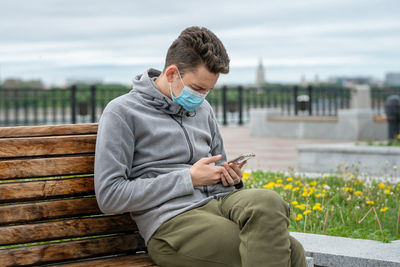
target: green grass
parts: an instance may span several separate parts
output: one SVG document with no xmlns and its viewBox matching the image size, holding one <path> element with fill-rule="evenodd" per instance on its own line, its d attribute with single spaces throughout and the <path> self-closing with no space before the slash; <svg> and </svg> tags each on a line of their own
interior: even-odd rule
<svg viewBox="0 0 400 267">
<path fill-rule="evenodd" d="M 273 190 L 280 194 L 283 199 L 289 203 L 291 208 L 290 225 L 290 231 L 320 234 L 376 240 L 385 242 L 400 239 L 399 226 L 400 204 L 400 184 L 394 184 L 382 183 L 374 181 L 368 184 L 349 173 L 343 176 L 334 176 L 326 174 L 318 178 L 311 178 L 296 176 L 290 176 L 280 172 L 270 172 L 257 171 L 250 173 L 245 173 L 245 188 L 265 188 Z"/>
<path fill-rule="evenodd" d="M 359 145 L 364 144 L 364 143 L 369 146 L 393 146 L 400 147 L 400 134 L 398 134 L 393 140 L 385 141 L 380 141 L 368 140 L 362 143 L 357 142 L 356 144 Z"/>
</svg>

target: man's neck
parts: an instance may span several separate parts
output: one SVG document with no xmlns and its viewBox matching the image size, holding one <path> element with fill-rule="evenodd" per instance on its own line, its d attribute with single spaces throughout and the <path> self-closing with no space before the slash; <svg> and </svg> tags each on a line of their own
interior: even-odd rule
<svg viewBox="0 0 400 267">
<path fill-rule="evenodd" d="M 170 98 L 171 98 L 169 86 L 168 82 L 164 74 L 162 72 L 161 74 L 155 81 L 156 86 L 158 87 L 161 93 Z"/>
</svg>

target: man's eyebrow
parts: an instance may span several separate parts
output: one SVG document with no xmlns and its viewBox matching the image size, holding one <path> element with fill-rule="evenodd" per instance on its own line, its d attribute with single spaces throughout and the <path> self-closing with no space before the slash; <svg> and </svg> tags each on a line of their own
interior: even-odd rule
<svg viewBox="0 0 400 267">
<path fill-rule="evenodd" d="M 194 83 L 191 83 L 192 87 L 197 87 L 194 89 L 204 90 L 208 90 Z M 213 88 L 210 88 L 211 91 Z"/>
</svg>

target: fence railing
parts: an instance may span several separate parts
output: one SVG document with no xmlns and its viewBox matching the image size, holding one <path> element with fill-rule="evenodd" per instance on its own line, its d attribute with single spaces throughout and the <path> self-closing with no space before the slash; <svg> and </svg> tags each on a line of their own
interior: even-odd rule
<svg viewBox="0 0 400 267">
<path fill-rule="evenodd" d="M 384 107 L 386 98 L 390 96 L 391 95 L 400 95 L 400 87 L 390 87 L 388 86 L 383 88 L 373 87 L 371 89 L 371 106 L 374 111 L 375 115 L 385 115 L 385 111 Z"/>
<path fill-rule="evenodd" d="M 235 123 L 241 124 L 249 122 L 250 116 L 250 108 L 278 108 L 283 116 L 336 116 L 339 109 L 347 109 L 350 105 L 350 90 L 346 88 L 336 87 L 316 87 L 310 86 L 306 87 L 292 86 L 271 85 L 267 87 L 224 86 L 219 90 L 214 90 L 210 92 L 207 98 L 214 110 L 219 121 L 225 125 Z"/>
<path fill-rule="evenodd" d="M 37 125 L 93 122 L 97 122 L 107 103 L 116 97 L 129 92 L 130 88 L 122 86 L 86 85 L 74 85 L 64 89 L 56 88 L 48 90 L 38 89 L 20 89 L 0 88 L 0 126 Z M 342 87 L 326 86 L 315 87 L 311 86 L 305 87 L 281 85 L 270 85 L 263 87 L 245 87 L 240 86 L 223 86 L 212 91 L 208 94 L 207 99 L 213 107 L 219 122 L 224 125 L 233 124 L 243 124 L 250 121 L 250 108 L 278 108 L 283 116 L 336 116 L 339 109 L 349 108 L 350 98 L 350 90 Z"/>
</svg>

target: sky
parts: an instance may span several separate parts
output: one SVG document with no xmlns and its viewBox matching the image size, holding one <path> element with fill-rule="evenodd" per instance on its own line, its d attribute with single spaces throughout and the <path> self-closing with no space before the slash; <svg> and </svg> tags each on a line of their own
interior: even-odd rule
<svg viewBox="0 0 400 267">
<path fill-rule="evenodd" d="M 217 0 L 187 1 L 86 0 L 0 0 L 0 78 L 42 79 L 48 85 L 65 83 L 69 79 L 89 79 L 130 84 L 133 77 L 151 67 L 163 69 L 165 55 L 169 46 L 185 28 L 193 25 L 206 27 L 213 31 L 223 42 L 231 59 L 230 74 L 220 76 L 218 84 L 249 84 L 255 82 L 257 66 L 262 59 L 267 82 L 296 83 L 303 77 L 311 82 L 317 75 L 321 81 L 333 76 L 370 76 L 383 81 L 386 72 L 400 72 L 400 0 L 257 0 L 253 1 Z"/>
</svg>

